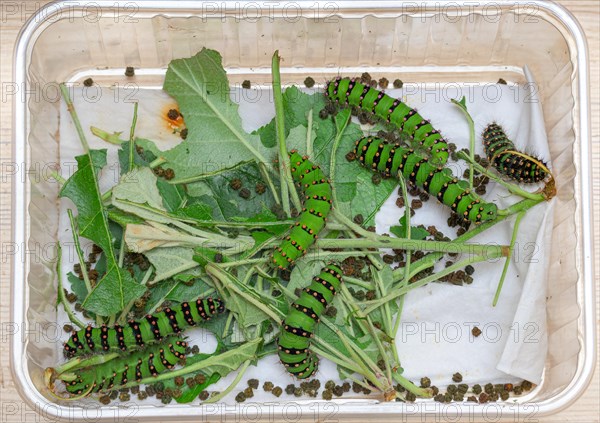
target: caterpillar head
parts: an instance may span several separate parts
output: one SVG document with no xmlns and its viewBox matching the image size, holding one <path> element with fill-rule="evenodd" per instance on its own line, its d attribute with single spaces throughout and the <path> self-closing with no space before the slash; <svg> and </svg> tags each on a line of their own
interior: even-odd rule
<svg viewBox="0 0 600 423">
<path fill-rule="evenodd" d="M 478 210 L 478 214 L 476 222 L 484 222 L 494 220 L 497 218 L 497 206 L 492 203 L 485 203 L 480 206 Z"/>
</svg>

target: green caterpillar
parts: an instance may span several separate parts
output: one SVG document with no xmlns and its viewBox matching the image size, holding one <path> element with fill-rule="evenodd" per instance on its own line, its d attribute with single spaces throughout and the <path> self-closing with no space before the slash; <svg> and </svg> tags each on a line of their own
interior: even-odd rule
<svg viewBox="0 0 600 423">
<path fill-rule="evenodd" d="M 157 376 L 161 373 L 171 369 L 185 357 L 188 343 L 178 339 L 170 339 L 167 343 L 149 346 L 146 350 L 134 352 L 126 356 L 118 357 L 109 361 L 75 371 L 75 379 L 64 382 L 68 392 L 74 395 L 88 394 L 96 392 L 104 392 L 118 389 L 123 386 L 134 381 L 139 382 L 143 379 Z"/>
<path fill-rule="evenodd" d="M 305 197 L 304 206 L 296 224 L 292 226 L 291 232 L 275 250 L 272 256 L 272 264 L 281 269 L 286 269 L 299 257 L 306 254 L 307 250 L 315 241 L 319 232 L 323 229 L 327 217 L 331 209 L 332 199 L 332 193 L 331 186 L 322 170 L 310 161 L 307 156 L 301 156 L 297 151 L 293 150 L 288 154 L 290 155 L 291 173 L 294 180 L 302 189 Z"/>
<path fill-rule="evenodd" d="M 468 183 L 453 176 L 449 169 L 431 164 L 428 159 L 416 153 L 412 149 L 404 148 L 397 144 L 387 144 L 375 137 L 363 137 L 355 143 L 355 153 L 362 165 L 374 171 L 378 171 L 386 177 L 397 176 L 398 171 L 402 171 L 403 177 L 413 185 L 423 189 L 442 203 L 450 207 L 466 221 L 478 223 L 495 219 L 497 215 L 497 206 L 492 203 L 487 203 L 479 199 L 468 188 Z"/>
<path fill-rule="evenodd" d="M 319 321 L 321 314 L 332 300 L 342 281 L 342 270 L 336 265 L 330 264 L 324 268 L 318 276 L 314 277 L 310 286 L 303 291 L 291 308 L 282 325 L 282 329 L 278 341 L 278 353 L 281 361 L 289 373 L 301 379 L 307 378 L 313 375 L 318 367 L 318 357 L 309 350 L 311 338 L 315 327 Z"/>
<path fill-rule="evenodd" d="M 98 328 L 90 326 L 74 332 L 64 346 L 64 353 L 69 358 L 95 352 L 115 352 L 131 350 L 152 343 L 160 342 L 166 336 L 179 333 L 187 327 L 196 325 L 209 319 L 214 315 L 224 311 L 224 305 L 223 300 L 209 298 L 205 299 L 199 299 L 192 303 L 185 302 L 171 308 L 164 308 L 161 312 L 146 316 L 140 320 L 130 320 L 126 326 L 115 325 L 111 328 L 104 325 Z"/>
<path fill-rule="evenodd" d="M 548 176 L 549 172 L 547 165 L 541 160 L 533 157 L 517 150 L 512 141 L 508 138 L 500 125 L 492 123 L 483 131 L 483 141 L 485 152 L 489 161 L 498 172 L 514 180 L 524 183 L 535 183 L 543 181 Z"/>
<path fill-rule="evenodd" d="M 448 143 L 435 128 L 415 110 L 411 108 L 399 99 L 395 99 L 378 90 L 369 87 L 354 79 L 338 77 L 327 84 L 325 93 L 329 99 L 342 105 L 348 105 L 360 108 L 386 121 L 394 124 L 401 130 L 412 136 L 414 140 L 427 150 L 433 162 L 442 165 L 448 161 Z"/>
</svg>

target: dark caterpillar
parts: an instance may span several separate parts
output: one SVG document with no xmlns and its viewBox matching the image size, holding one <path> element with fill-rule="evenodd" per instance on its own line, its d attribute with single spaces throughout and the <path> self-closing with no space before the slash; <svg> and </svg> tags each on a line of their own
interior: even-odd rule
<svg viewBox="0 0 600 423">
<path fill-rule="evenodd" d="M 336 265 L 330 264 L 324 268 L 318 276 L 314 277 L 310 286 L 303 291 L 291 308 L 283 323 L 280 335 L 278 339 L 278 353 L 281 361 L 289 373 L 301 379 L 308 378 L 314 374 L 318 366 L 318 357 L 309 350 L 311 338 L 315 327 L 319 321 L 321 314 L 332 300 L 342 281 L 342 270 Z"/>
<path fill-rule="evenodd" d="M 171 369 L 184 358 L 186 353 L 187 343 L 178 339 L 170 339 L 168 343 L 149 346 L 146 350 L 135 352 L 125 356 L 116 358 L 110 361 L 85 368 L 74 372 L 76 377 L 74 380 L 64 382 L 69 393 L 77 395 L 116 390 L 125 385 L 134 381 L 139 382 L 143 379 L 150 377 L 155 377 L 161 373 Z"/>
<path fill-rule="evenodd" d="M 319 232 L 323 229 L 327 217 L 331 209 L 332 199 L 332 192 L 330 183 L 321 169 L 308 160 L 308 156 L 302 156 L 294 149 L 290 154 L 291 172 L 295 182 L 302 188 L 305 197 L 304 206 L 296 224 L 292 226 L 291 232 L 275 250 L 272 257 L 272 263 L 281 269 L 288 268 L 299 257 L 306 254 L 307 250 L 315 241 Z"/>
<path fill-rule="evenodd" d="M 448 168 L 433 165 L 425 157 L 414 152 L 414 150 L 402 147 L 398 144 L 386 144 L 381 139 L 373 137 L 363 137 L 355 143 L 355 153 L 362 165 L 380 173 L 387 177 L 397 177 L 399 169 L 411 184 L 423 189 L 442 203 L 448 206 L 465 220 L 477 223 L 495 219 L 497 215 L 497 206 L 492 203 L 487 203 L 481 200 L 473 193 L 469 191 L 467 182 L 456 178 Z"/>
<path fill-rule="evenodd" d="M 163 311 L 147 316 L 140 320 L 130 320 L 126 326 L 116 325 L 112 327 L 102 326 L 98 328 L 90 326 L 73 333 L 64 346 L 64 353 L 69 358 L 94 352 L 115 352 L 131 350 L 152 343 L 160 342 L 166 336 L 179 333 L 188 327 L 193 326 L 210 319 L 214 315 L 224 311 L 223 300 L 208 298 L 197 300 L 193 303 L 184 302 L 177 306 L 163 309 Z"/>
<path fill-rule="evenodd" d="M 483 132 L 483 141 L 484 147 L 487 157 L 490 162 L 498 172 L 514 180 L 524 183 L 535 183 L 543 181 L 548 176 L 549 172 L 547 165 L 541 160 L 533 157 L 517 150 L 512 141 L 508 138 L 500 125 L 492 122 Z"/>
<path fill-rule="evenodd" d="M 378 117 L 394 124 L 401 130 L 412 136 L 414 140 L 420 143 L 428 152 L 433 162 L 437 164 L 446 164 L 448 157 L 448 143 L 435 128 L 415 110 L 411 108 L 399 99 L 395 99 L 354 79 L 338 77 L 328 83 L 325 94 L 329 99 L 337 103 L 361 108 L 366 111 L 374 114 Z"/>
</svg>

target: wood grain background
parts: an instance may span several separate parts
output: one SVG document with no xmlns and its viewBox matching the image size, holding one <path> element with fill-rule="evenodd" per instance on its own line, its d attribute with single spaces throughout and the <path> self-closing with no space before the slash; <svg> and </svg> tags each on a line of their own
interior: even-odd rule
<svg viewBox="0 0 600 423">
<path fill-rule="evenodd" d="M 0 118 L 0 162 L 3 166 L 0 178 L 0 245 L 10 242 L 11 230 L 11 176 L 5 171 L 7 163 L 11 162 L 12 148 L 12 96 L 9 95 L 13 79 L 12 70 L 13 49 L 17 35 L 26 18 L 49 1 L 10 1 L 0 0 L 0 75 L 1 87 Z M 590 54 L 590 74 L 591 86 L 593 189 L 595 195 L 594 199 L 595 251 L 600 252 L 600 98 L 600 3 L 596 0 L 562 0 L 561 3 L 572 12 L 582 25 L 587 36 Z M 9 349 L 4 332 L 0 334 L 0 422 L 43 422 L 50 421 L 27 407 L 15 390 L 9 365 Z M 572 406 L 553 416 L 541 418 L 532 415 L 528 421 L 538 421 L 544 423 L 572 422 L 585 423 L 599 422 L 600 409 L 599 366 L 600 360 L 597 360 L 595 376 L 587 390 Z M 9 319 L 10 269 L 2 256 L 0 263 L 1 280 L 0 291 L 0 332 L 6 331 L 5 323 Z M 596 305 L 598 309 L 599 276 L 600 266 L 595 277 L 596 289 Z M 463 421 L 476 421 L 467 416 Z M 518 421 L 512 415 L 509 421 Z M 442 415 L 436 421 L 444 421 Z M 598 266 L 597 253 L 595 259 Z M 600 311 L 595 314 L 600 317 Z"/>
</svg>

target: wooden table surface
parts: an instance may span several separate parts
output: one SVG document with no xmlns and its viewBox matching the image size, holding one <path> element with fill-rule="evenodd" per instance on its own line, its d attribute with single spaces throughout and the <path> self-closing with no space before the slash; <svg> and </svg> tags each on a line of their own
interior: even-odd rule
<svg viewBox="0 0 600 423">
<path fill-rule="evenodd" d="M 11 161 L 12 115 L 11 97 L 7 95 L 12 79 L 12 58 L 14 45 L 18 32 L 25 21 L 22 15 L 29 15 L 48 0 L 14 1 L 0 0 L 0 59 L 1 63 L 0 78 L 1 82 L 0 123 L 0 161 L 3 173 L 0 178 L 0 241 L 3 246 L 10 242 L 11 220 L 11 179 L 5 172 L 5 165 Z M 582 25 L 587 36 L 590 53 L 590 65 L 593 156 L 594 217 L 596 232 L 594 244 L 596 252 L 600 252 L 600 180 L 600 5 L 599 0 L 581 0 L 571 1 L 563 0 L 559 1 L 572 12 Z M 9 349 L 3 335 L 0 345 L 0 422 L 45 422 L 50 420 L 36 414 L 21 401 L 14 387 L 9 366 Z M 599 422 L 600 408 L 599 370 L 600 360 L 597 360 L 595 375 L 586 392 L 570 407 L 554 416 L 541 418 L 533 416 L 533 420 L 545 423 L 556 422 L 576 422 L 580 423 Z M 2 257 L 0 264 L 1 277 L 0 300 L 0 332 L 4 332 L 9 316 L 10 270 Z M 597 288 L 596 295 L 596 305 L 600 304 L 598 300 L 599 286 L 598 267 L 595 279 Z M 466 417 L 465 421 L 475 421 Z M 600 315 L 597 310 L 597 319 Z"/>
</svg>

